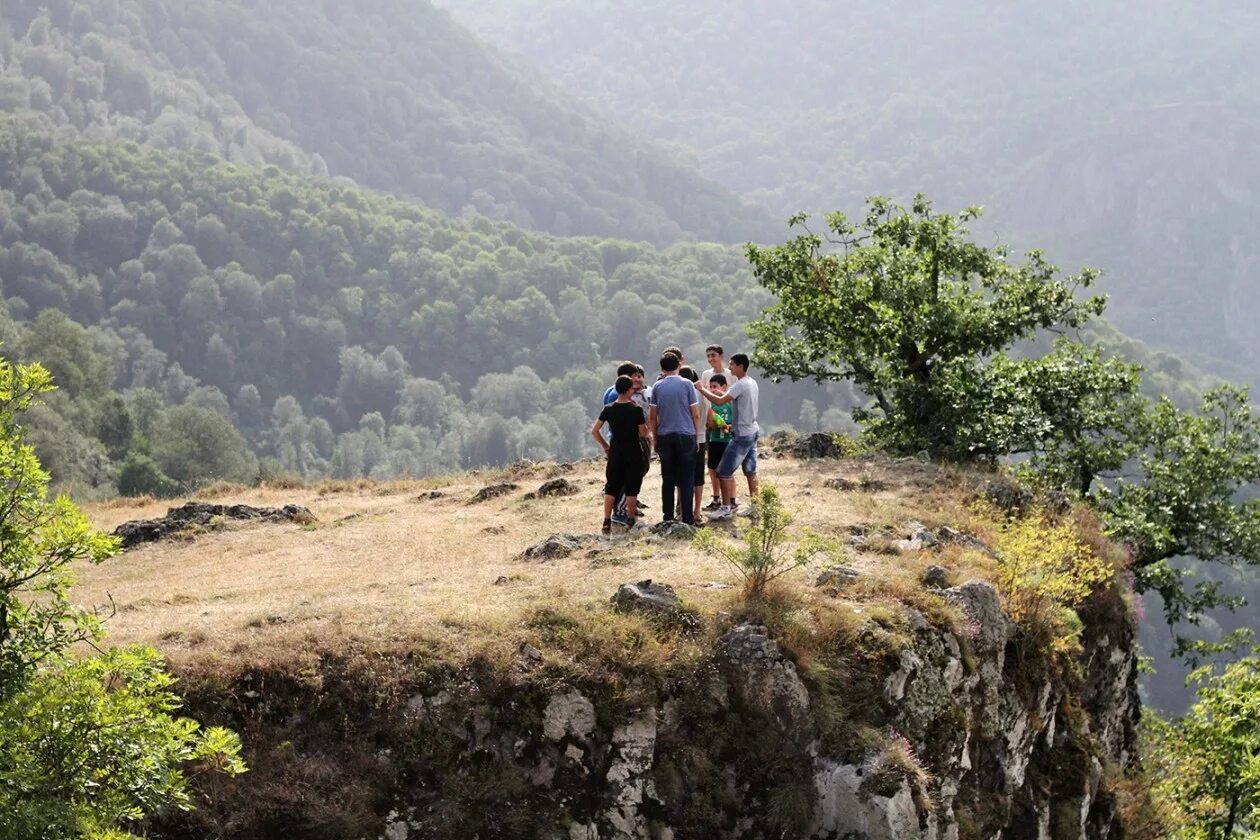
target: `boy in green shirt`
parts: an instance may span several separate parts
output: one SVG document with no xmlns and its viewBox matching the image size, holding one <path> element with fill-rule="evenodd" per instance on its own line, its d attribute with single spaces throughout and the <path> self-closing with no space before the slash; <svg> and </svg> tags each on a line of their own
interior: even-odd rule
<svg viewBox="0 0 1260 840">
<path fill-rule="evenodd" d="M 710 410 L 706 419 L 707 432 L 707 461 L 711 482 L 714 487 L 718 487 L 717 468 L 732 436 L 733 403 L 710 404 Z M 727 387 L 726 377 L 719 373 L 713 373 L 707 387 L 716 394 L 724 394 Z M 715 496 L 711 503 L 711 509 L 721 505 L 721 499 Z"/>
</svg>

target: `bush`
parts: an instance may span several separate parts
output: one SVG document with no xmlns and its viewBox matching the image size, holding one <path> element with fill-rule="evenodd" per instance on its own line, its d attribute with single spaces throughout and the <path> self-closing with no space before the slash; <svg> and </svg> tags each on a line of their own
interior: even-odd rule
<svg viewBox="0 0 1260 840">
<path fill-rule="evenodd" d="M 1051 647 L 1061 653 L 1075 649 L 1082 624 L 1073 608 L 1083 602 L 1096 588 L 1109 582 L 1114 577 L 1114 570 L 1106 560 L 1097 556 L 1081 538 L 1073 521 L 1054 521 L 1045 511 L 1035 511 L 1024 517 L 1009 521 L 1001 533 L 996 547 L 998 554 L 998 581 L 1012 617 L 1028 631 L 1048 635 Z"/>
<path fill-rule="evenodd" d="M 785 545 L 788 527 L 792 520 L 773 485 L 765 482 L 760 487 L 754 499 L 756 511 L 752 526 L 744 533 L 744 543 L 740 545 L 720 537 L 712 530 L 702 530 L 696 535 L 694 543 L 699 549 L 727 560 L 743 576 L 746 598 L 761 598 L 769 582 L 807 563 L 817 555 L 834 551 L 834 545 L 808 534 L 793 551 Z"/>
</svg>

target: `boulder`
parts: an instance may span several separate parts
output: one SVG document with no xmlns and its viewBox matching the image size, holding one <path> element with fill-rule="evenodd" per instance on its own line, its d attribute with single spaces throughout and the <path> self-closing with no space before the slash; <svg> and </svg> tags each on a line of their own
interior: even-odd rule
<svg viewBox="0 0 1260 840">
<path fill-rule="evenodd" d="M 549 536 L 542 541 L 525 549 L 519 557 L 524 560 L 549 560 L 568 556 L 594 542 L 597 538 L 587 535 L 577 535 L 565 533 L 557 533 Z"/>
<path fill-rule="evenodd" d="M 650 528 L 652 534 L 665 538 L 691 539 L 695 536 L 696 530 L 695 526 L 687 524 L 679 520 L 669 520 L 658 523 Z"/>
<path fill-rule="evenodd" d="M 636 612 L 668 616 L 672 617 L 680 613 L 682 609 L 681 602 L 672 586 L 647 579 L 642 581 L 621 584 L 610 600 L 616 610 L 623 613 Z"/>
<path fill-rule="evenodd" d="M 483 502 L 490 499 L 506 495 L 518 489 L 518 485 L 510 482 L 491 485 L 482 488 L 473 496 L 469 503 L 472 504 Z"/>
<path fill-rule="evenodd" d="M 829 432 L 817 432 L 797 438 L 790 446 L 791 453 L 800 459 L 836 459 L 844 457 L 845 453 L 841 446 L 837 435 Z"/>
<path fill-rule="evenodd" d="M 802 748 L 812 743 L 814 730 L 809 694 L 794 665 L 782 652 L 777 642 L 768 637 L 765 627 L 743 624 L 724 634 L 717 642 L 715 654 L 720 671 L 742 707 L 771 723 L 784 739 Z"/>
<path fill-rule="evenodd" d="M 580 492 L 580 488 L 576 485 L 564 478 L 554 478 L 543 483 L 536 491 L 526 494 L 525 499 L 572 496 Z"/>
<path fill-rule="evenodd" d="M 114 529 L 113 534 L 121 539 L 121 548 L 126 550 L 142 543 L 159 540 L 183 531 L 193 526 L 208 526 L 215 518 L 249 521 L 311 523 L 318 521 L 305 506 L 287 505 L 280 507 L 256 507 L 245 505 L 224 505 L 202 502 L 191 501 L 177 508 L 170 508 L 165 516 L 159 519 L 127 521 Z"/>
<path fill-rule="evenodd" d="M 825 588 L 838 591 L 855 583 L 861 576 L 859 572 L 847 566 L 833 566 L 820 573 L 815 582 L 815 586 L 819 588 Z"/>
<path fill-rule="evenodd" d="M 921 581 L 925 587 L 932 589 L 942 590 L 948 587 L 949 577 L 949 571 L 944 567 L 937 565 L 931 565 L 925 570 L 921 576 Z"/>
</svg>

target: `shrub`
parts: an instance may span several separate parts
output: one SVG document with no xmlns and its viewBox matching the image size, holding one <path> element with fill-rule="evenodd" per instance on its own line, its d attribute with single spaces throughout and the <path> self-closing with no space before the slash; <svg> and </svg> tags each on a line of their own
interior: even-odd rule
<svg viewBox="0 0 1260 840">
<path fill-rule="evenodd" d="M 746 598 L 761 598 L 770 581 L 806 564 L 817 555 L 834 552 L 833 544 L 812 535 L 806 535 L 794 550 L 786 545 L 787 529 L 792 520 L 773 485 L 765 482 L 760 487 L 754 499 L 756 511 L 752 526 L 745 532 L 742 545 L 725 539 L 711 530 L 700 530 L 695 539 L 695 545 L 701 550 L 718 556 L 729 562 L 743 576 Z"/>
<path fill-rule="evenodd" d="M 1072 521 L 1055 521 L 1042 510 L 1008 522 L 998 538 L 998 581 L 1012 617 L 1027 630 L 1047 634 L 1053 650 L 1064 652 L 1074 649 L 1081 629 L 1080 621 L 1073 608 L 1083 602 L 1096 588 L 1109 582 L 1114 576 L 1114 568 L 1081 540 Z"/>
</svg>

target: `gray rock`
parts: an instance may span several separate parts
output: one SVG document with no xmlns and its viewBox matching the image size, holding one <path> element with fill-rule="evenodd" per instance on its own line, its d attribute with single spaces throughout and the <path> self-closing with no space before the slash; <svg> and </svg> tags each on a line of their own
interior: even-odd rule
<svg viewBox="0 0 1260 840">
<path fill-rule="evenodd" d="M 540 561 L 565 557 L 588 546 L 597 541 L 597 538 L 589 535 L 578 535 L 563 533 L 550 535 L 542 541 L 525 549 L 519 557 L 523 560 Z"/>
<path fill-rule="evenodd" d="M 837 459 L 846 456 L 839 442 L 836 434 L 828 432 L 816 432 L 798 438 L 790 447 L 790 452 L 797 457 L 803 459 Z"/>
<path fill-rule="evenodd" d="M 785 738 L 804 748 L 812 742 L 814 730 L 809 695 L 793 663 L 784 656 L 777 643 L 767 635 L 764 627 L 744 624 L 726 633 L 718 641 L 715 652 L 720 671 L 742 706 L 772 723 Z"/>
<path fill-rule="evenodd" d="M 1002 609 L 999 596 L 993 586 L 987 582 L 973 580 L 956 587 L 945 590 L 943 594 L 952 601 L 960 605 L 968 616 L 979 627 L 974 641 L 977 647 L 990 652 L 1004 650 L 1013 628 L 1012 622 Z"/>
<path fill-rule="evenodd" d="M 665 538 L 673 538 L 690 540 L 695 536 L 696 530 L 695 526 L 687 524 L 679 520 L 669 520 L 658 523 L 650 528 L 651 532 L 655 535 Z"/>
<path fill-rule="evenodd" d="M 127 521 L 114 529 L 113 535 L 119 537 L 124 551 L 145 542 L 155 541 L 171 536 L 194 526 L 208 526 L 215 518 L 247 521 L 311 523 L 318 521 L 305 506 L 287 505 L 280 508 L 243 505 L 225 505 L 191 501 L 179 507 L 168 509 L 167 514 L 160 519 Z"/>
<path fill-rule="evenodd" d="M 1035 498 L 1034 492 L 1009 479 L 1002 479 L 989 481 L 985 486 L 983 492 L 984 496 L 988 501 L 1007 514 L 1020 515 L 1030 508 Z"/>
<path fill-rule="evenodd" d="M 923 573 L 921 577 L 921 581 L 925 587 L 938 590 L 947 588 L 949 581 L 949 571 L 944 567 L 937 565 L 930 565 Z"/>
<path fill-rule="evenodd" d="M 554 478 L 543 483 L 536 491 L 526 494 L 525 499 L 572 496 L 580 492 L 580 488 L 565 478 Z"/>
<path fill-rule="evenodd" d="M 559 741 L 568 736 L 585 741 L 595 730 L 597 722 L 594 707 L 590 700 L 574 688 L 565 693 L 553 695 L 550 699 L 544 713 L 543 724 L 543 732 L 546 738 L 553 741 Z"/>
<path fill-rule="evenodd" d="M 842 589 L 855 583 L 861 576 L 859 572 L 847 566 L 833 566 L 820 573 L 815 582 L 815 587 L 824 588 Z"/>
<path fill-rule="evenodd" d="M 500 497 L 519 489 L 519 485 L 512 483 L 500 483 L 484 487 L 475 494 L 468 504 L 474 504 L 483 502 L 493 498 Z"/>
<path fill-rule="evenodd" d="M 621 584 L 610 600 L 616 610 L 623 613 L 636 612 L 672 616 L 681 612 L 681 602 L 672 586 L 648 580 Z"/>
</svg>

